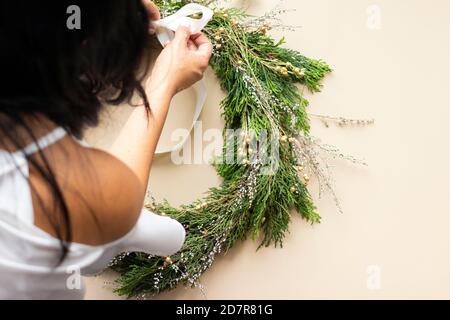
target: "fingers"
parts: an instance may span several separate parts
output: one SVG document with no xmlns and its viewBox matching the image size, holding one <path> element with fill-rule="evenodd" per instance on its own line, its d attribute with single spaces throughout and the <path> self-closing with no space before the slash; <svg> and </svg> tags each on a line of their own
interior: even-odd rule
<svg viewBox="0 0 450 320">
<path fill-rule="evenodd" d="M 191 40 L 198 46 L 207 42 L 209 43 L 209 41 L 207 37 L 202 33 L 191 34 Z"/>
<path fill-rule="evenodd" d="M 181 26 L 176 30 L 174 41 L 179 43 L 186 44 L 186 46 L 191 35 L 190 31 L 187 27 Z"/>
<path fill-rule="evenodd" d="M 146 9 L 150 20 L 160 20 L 161 17 L 160 12 L 157 6 L 150 0 L 142 0 L 142 2 Z"/>
<path fill-rule="evenodd" d="M 188 49 L 191 50 L 195 50 L 196 52 L 197 48 L 197 47 L 194 42 L 190 39 L 188 41 Z"/>
<path fill-rule="evenodd" d="M 207 37 L 202 33 L 197 33 L 199 34 L 192 35 L 190 38 L 197 47 L 198 49 L 197 51 L 207 57 L 210 57 L 212 53 L 212 45 Z"/>
<path fill-rule="evenodd" d="M 156 21 L 160 19 L 161 17 L 160 12 L 158 8 L 153 2 L 154 1 L 146 0 L 142 0 L 142 2 L 147 11 L 149 22 L 150 20 L 149 33 L 150 35 L 154 35 L 156 32 L 156 28 L 153 24 L 152 21 Z"/>
</svg>

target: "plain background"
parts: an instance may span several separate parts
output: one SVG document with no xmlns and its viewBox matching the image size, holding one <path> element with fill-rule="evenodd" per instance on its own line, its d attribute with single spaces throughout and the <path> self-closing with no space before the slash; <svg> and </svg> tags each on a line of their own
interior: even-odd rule
<svg viewBox="0 0 450 320">
<path fill-rule="evenodd" d="M 366 168 L 338 161 L 334 170 L 337 193 L 345 212 L 340 215 L 329 196 L 318 199 L 317 184 L 311 183 L 311 192 L 323 217 L 323 224 L 311 226 L 294 216 L 284 249 L 269 248 L 256 252 L 257 244 L 249 240 L 238 245 L 226 255 L 218 258 L 211 270 L 202 277 L 208 299 L 268 299 L 355 298 L 359 299 L 424 298 L 450 298 L 450 212 L 448 202 L 450 171 L 448 167 L 450 156 L 447 139 L 450 133 L 450 94 L 448 78 L 450 71 L 450 18 L 450 2 L 443 0 L 426 1 L 422 0 L 285 0 L 282 8 L 297 10 L 284 15 L 286 25 L 302 25 L 297 31 L 285 33 L 288 46 L 312 57 L 322 58 L 331 64 L 335 71 L 325 80 L 323 92 L 310 97 L 312 113 L 360 118 L 376 118 L 376 125 L 364 128 L 325 128 L 321 121 L 312 120 L 314 135 L 352 155 L 364 158 L 370 165 Z M 167 198 L 174 205 L 191 202 L 209 188 L 220 183 L 213 169 L 205 165 L 174 166 L 168 157 L 161 157 L 155 162 L 151 178 L 151 189 L 158 199 Z M 101 128 L 89 131 L 88 140 L 99 147 L 108 147 L 130 110 L 124 107 L 106 115 Z M 210 69 L 206 77 L 209 96 L 202 117 L 204 129 L 223 127 L 220 117 L 219 103 L 223 97 L 213 73 Z M 112 292 L 114 275 L 110 272 L 102 276 L 88 280 L 88 299 L 118 299 Z M 155 299 L 205 299 L 199 290 L 180 288 L 173 292 L 160 295 Z M 278 1 L 270 0 L 246 1 L 251 13 L 260 14 L 272 8 Z M 172 117 L 167 125 L 173 128 L 186 124 L 174 124 Z M 372 286 L 378 275 L 379 286 Z M 282 32 L 272 32 L 278 37 Z"/>
</svg>

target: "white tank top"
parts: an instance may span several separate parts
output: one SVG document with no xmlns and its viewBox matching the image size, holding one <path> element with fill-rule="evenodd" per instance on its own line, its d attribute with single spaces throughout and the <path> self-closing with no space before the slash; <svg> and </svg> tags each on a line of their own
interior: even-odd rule
<svg viewBox="0 0 450 320">
<path fill-rule="evenodd" d="M 80 299 L 84 297 L 85 289 L 83 281 L 77 278 L 78 273 L 87 276 L 98 274 L 104 270 L 112 259 L 122 252 L 135 251 L 162 256 L 169 256 L 179 251 L 185 240 L 185 231 L 182 225 L 173 219 L 156 215 L 146 210 L 143 210 L 137 224 L 131 232 L 118 241 L 102 246 L 91 246 L 75 243 L 71 244 L 67 257 L 60 266 L 54 267 L 61 254 L 60 241 L 34 225 L 34 215 L 30 187 L 28 182 L 29 172 L 28 163 L 26 157 L 61 140 L 67 134 L 63 129 L 59 128 L 39 140 L 37 144 L 32 144 L 18 152 L 12 153 L 0 149 L 0 299 Z"/>
</svg>

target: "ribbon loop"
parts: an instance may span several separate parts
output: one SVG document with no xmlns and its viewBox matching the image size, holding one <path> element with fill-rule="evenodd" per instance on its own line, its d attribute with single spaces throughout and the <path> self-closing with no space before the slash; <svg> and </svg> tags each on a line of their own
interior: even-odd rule
<svg viewBox="0 0 450 320">
<path fill-rule="evenodd" d="M 210 9 L 201 5 L 194 3 L 190 3 L 183 7 L 178 11 L 176 13 L 161 20 L 154 22 L 154 24 L 157 28 L 157 35 L 160 42 L 163 46 L 168 40 L 173 40 L 173 33 L 181 26 L 188 27 L 191 33 L 197 33 L 201 31 L 213 17 L 213 11 Z M 200 19 L 194 19 L 189 16 L 196 14 L 201 12 L 202 16 Z"/>
</svg>

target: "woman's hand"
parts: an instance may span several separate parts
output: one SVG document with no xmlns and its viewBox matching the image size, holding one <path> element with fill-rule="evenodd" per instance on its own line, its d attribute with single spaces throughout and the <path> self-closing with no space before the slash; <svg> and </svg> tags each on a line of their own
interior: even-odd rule
<svg viewBox="0 0 450 320">
<path fill-rule="evenodd" d="M 161 89 L 173 95 L 191 86 L 201 79 L 208 66 L 212 51 L 212 46 L 207 37 L 201 33 L 191 35 L 189 29 L 185 27 L 180 27 L 177 31 L 174 39 L 165 45 L 165 47 L 157 59 L 154 65 L 146 87 L 151 96 L 152 91 Z"/>
<path fill-rule="evenodd" d="M 145 88 L 150 92 L 158 89 L 166 90 L 168 94 L 173 95 L 182 90 L 191 86 L 201 79 L 207 68 L 212 51 L 212 46 L 206 36 L 201 33 L 191 35 L 188 29 L 184 27 L 180 27 L 177 31 L 174 40 L 167 44 L 164 44 L 165 48 L 161 53 L 154 65 L 152 73 Z M 154 27 L 150 22 L 161 19 L 160 11 L 157 6 L 150 0 L 142 0 L 143 4 L 147 8 L 150 25 L 150 33 L 156 33 Z"/>
</svg>

